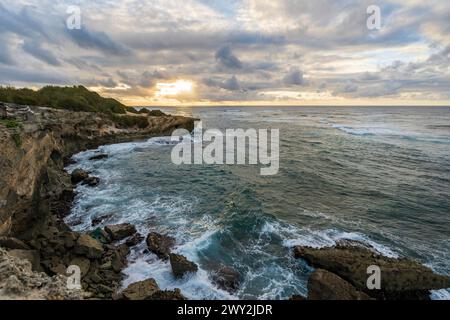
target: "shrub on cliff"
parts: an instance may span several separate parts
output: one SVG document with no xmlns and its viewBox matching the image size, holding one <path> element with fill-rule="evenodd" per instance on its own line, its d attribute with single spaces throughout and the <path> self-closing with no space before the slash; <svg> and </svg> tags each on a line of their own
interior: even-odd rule
<svg viewBox="0 0 450 320">
<path fill-rule="evenodd" d="M 44 106 L 62 109 L 66 109 L 76 111 L 82 111 L 106 113 L 122 114 L 126 114 L 126 107 L 118 101 L 114 99 L 101 97 L 98 93 L 90 91 L 83 86 L 64 87 L 50 86 L 46 86 L 41 89 L 36 91 L 29 89 L 18 89 L 11 87 L 0 87 L 0 101 L 5 102 L 25 105 Z"/>
<path fill-rule="evenodd" d="M 142 129 L 148 127 L 149 123 L 146 117 L 132 116 L 124 115 L 120 115 L 110 114 L 110 118 L 121 128 L 128 128 L 137 127 Z"/>
</svg>

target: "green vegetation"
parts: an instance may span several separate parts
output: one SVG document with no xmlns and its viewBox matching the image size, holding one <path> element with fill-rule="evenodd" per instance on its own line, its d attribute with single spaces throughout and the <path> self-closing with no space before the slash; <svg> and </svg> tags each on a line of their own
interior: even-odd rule
<svg viewBox="0 0 450 320">
<path fill-rule="evenodd" d="M 128 128 L 132 127 L 145 128 L 149 125 L 148 121 L 146 117 L 133 116 L 123 115 L 110 115 L 111 119 L 121 128 Z"/>
<path fill-rule="evenodd" d="M 50 86 L 46 86 L 41 89 L 36 91 L 29 89 L 18 89 L 11 87 L 0 87 L 0 101 L 3 102 L 25 105 L 42 106 L 75 111 L 80 111 L 97 112 L 109 114 L 126 114 L 126 106 L 114 99 L 101 97 L 98 93 L 90 91 L 83 86 L 64 87 Z"/>
<path fill-rule="evenodd" d="M 0 124 L 6 126 L 8 128 L 12 129 L 19 128 L 21 127 L 21 123 L 15 119 L 0 119 Z"/>
<path fill-rule="evenodd" d="M 23 105 L 41 106 L 74 111 L 80 111 L 102 113 L 115 122 L 122 128 L 128 128 L 135 127 L 144 128 L 148 126 L 148 121 L 146 117 L 132 116 L 127 116 L 125 112 L 129 111 L 138 114 L 142 113 L 133 108 L 129 108 L 114 99 L 101 97 L 98 93 L 90 91 L 82 86 L 64 87 L 48 86 L 36 91 L 29 89 L 18 89 L 11 87 L 0 87 L 0 102 L 12 103 Z M 1 123 L 9 128 L 16 128 L 20 126 L 16 120 L 1 120 Z M 20 136 L 18 136 L 18 142 L 20 142 Z"/>
</svg>

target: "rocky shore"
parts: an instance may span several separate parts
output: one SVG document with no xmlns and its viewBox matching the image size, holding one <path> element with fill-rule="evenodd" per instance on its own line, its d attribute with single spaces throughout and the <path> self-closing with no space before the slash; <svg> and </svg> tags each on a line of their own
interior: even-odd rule
<svg viewBox="0 0 450 320">
<path fill-rule="evenodd" d="M 1 170 L 0 183 L 0 299 L 130 299 L 136 297 L 167 299 L 183 298 L 179 291 L 160 291 L 156 284 L 137 284 L 121 293 L 117 292 L 123 277 L 121 271 L 126 265 L 130 247 L 144 240 L 130 225 L 109 226 L 103 230 L 94 228 L 90 234 L 83 234 L 73 231 L 62 220 L 69 213 L 74 197 L 74 187 L 78 182 L 93 186 L 100 182 L 98 178 L 82 172 L 70 175 L 63 170 L 73 154 L 107 144 L 146 139 L 155 136 L 169 135 L 175 130 L 181 128 L 193 130 L 194 118 L 161 115 L 147 117 L 148 127 L 139 126 L 124 128 L 103 114 L 87 112 L 78 112 L 31 106 L 22 106 L 0 103 L 1 110 L 0 135 L 0 166 Z M 67 291 L 68 267 L 74 265 L 80 268 L 82 289 Z M 128 238 L 122 245 L 118 242 Z"/>
<path fill-rule="evenodd" d="M 335 246 L 323 248 L 295 247 L 293 251 L 294 257 L 304 261 L 316 270 L 309 277 L 308 288 L 308 299 L 313 300 L 430 300 L 430 290 L 437 290 L 450 288 L 450 277 L 435 274 L 432 270 L 412 260 L 404 258 L 393 258 L 384 256 L 373 248 L 361 243 L 353 241 L 344 241 Z M 380 288 L 369 288 L 368 279 L 373 274 L 370 270 L 374 266 L 379 268 Z"/>
</svg>

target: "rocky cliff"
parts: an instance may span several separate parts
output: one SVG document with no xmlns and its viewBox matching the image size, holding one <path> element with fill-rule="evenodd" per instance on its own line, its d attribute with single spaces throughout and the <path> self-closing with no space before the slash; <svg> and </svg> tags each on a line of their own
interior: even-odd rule
<svg viewBox="0 0 450 320">
<path fill-rule="evenodd" d="M 74 259 L 81 259 L 84 265 L 88 265 L 86 272 L 92 271 L 98 282 L 87 286 L 94 291 L 100 286 L 103 292 L 99 297 L 110 297 L 114 289 L 104 285 L 113 282 L 118 283 L 120 277 L 108 273 L 102 278 L 97 269 L 100 265 L 124 260 L 122 256 L 124 251 L 111 245 L 104 247 L 98 257 L 89 256 L 90 250 L 98 245 L 97 240 L 72 232 L 61 219 L 69 213 L 74 196 L 72 179 L 64 170 L 65 163 L 72 154 L 101 145 L 149 138 L 160 135 L 169 135 L 175 130 L 181 128 L 192 130 L 194 125 L 194 119 L 174 116 L 147 116 L 148 124 L 145 128 L 141 122 L 133 127 L 133 122 L 125 128 L 121 122 L 104 114 L 85 112 L 75 112 L 49 108 L 20 106 L 0 103 L 0 183 L 0 246 L 10 250 L 20 250 L 25 252 L 25 257 L 36 256 L 34 269 L 45 272 L 51 276 L 65 273 L 65 267 Z M 120 274 L 120 267 L 116 267 L 116 274 Z"/>
</svg>

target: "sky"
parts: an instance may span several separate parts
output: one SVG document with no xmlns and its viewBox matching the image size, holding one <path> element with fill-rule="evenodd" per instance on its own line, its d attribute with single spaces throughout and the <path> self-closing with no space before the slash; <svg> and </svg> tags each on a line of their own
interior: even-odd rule
<svg viewBox="0 0 450 320">
<path fill-rule="evenodd" d="M 95 1 L 37 0 L 0 1 L 0 85 L 37 88 L 47 85 L 83 85 L 106 96 L 115 98 L 128 105 L 142 106 L 189 105 L 450 105 L 450 0 L 314 0 L 99 0 Z M 367 9 L 371 4 L 380 7 L 380 29 L 369 30 Z M 78 6 L 80 10 L 80 29 L 67 28 L 67 21 L 74 21 L 69 6 Z"/>
</svg>

